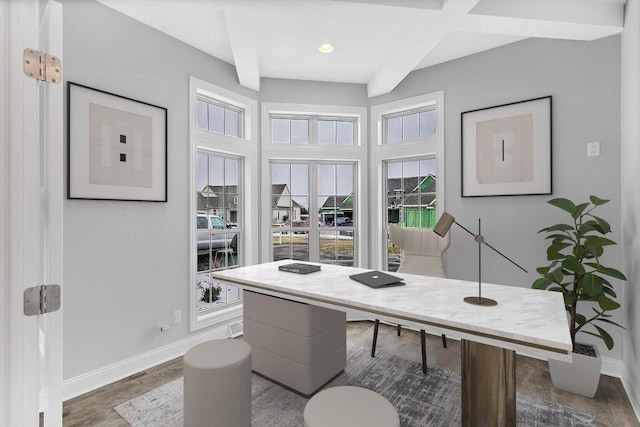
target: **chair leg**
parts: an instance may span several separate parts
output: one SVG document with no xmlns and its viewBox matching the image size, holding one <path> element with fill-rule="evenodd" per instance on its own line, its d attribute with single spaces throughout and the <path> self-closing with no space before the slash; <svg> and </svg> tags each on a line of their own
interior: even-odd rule
<svg viewBox="0 0 640 427">
<path fill-rule="evenodd" d="M 446 334 L 442 334 L 442 339 L 444 349 L 445 348 L 447 348 Z"/>
<path fill-rule="evenodd" d="M 426 348 L 426 343 L 425 330 L 421 330 L 420 333 L 421 344 L 422 362 L 422 368 L 423 374 L 427 374 Z"/>
<path fill-rule="evenodd" d="M 397 326 L 397 336 L 401 336 L 401 326 L 399 323 Z"/>
<path fill-rule="evenodd" d="M 375 352 L 376 348 L 377 340 L 379 325 L 379 320 L 375 318 L 374 326 L 374 330 L 372 346 L 371 353 L 371 357 L 375 357 Z"/>
</svg>

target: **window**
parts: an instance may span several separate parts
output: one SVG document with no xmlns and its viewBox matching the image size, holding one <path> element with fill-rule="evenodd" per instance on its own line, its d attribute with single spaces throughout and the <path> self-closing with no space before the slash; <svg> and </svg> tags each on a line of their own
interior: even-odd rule
<svg viewBox="0 0 640 427">
<path fill-rule="evenodd" d="M 409 161 L 386 161 L 386 194 L 387 200 L 386 215 L 388 224 L 396 224 L 402 227 L 433 228 L 437 220 L 437 162 L 435 158 L 425 158 Z M 400 249 L 393 246 L 389 240 L 387 244 L 388 271 L 396 271 L 400 263 Z"/>
<path fill-rule="evenodd" d="M 258 248 L 246 243 L 256 238 L 258 217 L 252 213 L 255 195 L 259 193 L 258 177 L 255 172 L 259 169 L 259 153 L 257 127 L 257 102 L 245 97 L 195 78 L 190 77 L 190 160 L 190 208 L 192 221 L 190 237 L 190 276 L 188 282 L 191 297 L 190 322 L 191 331 L 214 325 L 218 327 L 240 322 L 242 318 L 241 293 L 238 288 L 221 283 L 212 279 L 213 273 L 220 270 L 257 262 Z"/>
<path fill-rule="evenodd" d="M 197 254 L 196 273 L 196 301 L 198 313 L 218 309 L 241 302 L 238 288 L 214 282 L 211 276 L 212 272 L 233 267 L 238 265 L 238 253 L 241 248 L 241 230 L 238 226 L 239 213 L 237 204 L 233 203 L 234 198 L 238 198 L 240 189 L 238 185 L 239 179 L 240 160 L 200 152 L 197 157 L 196 178 L 197 222 L 197 233 L 196 250 Z"/>
<path fill-rule="evenodd" d="M 276 144 L 309 144 L 309 120 L 305 118 L 299 118 L 295 119 L 289 118 L 280 118 L 274 117 L 271 122 L 272 130 L 272 142 Z"/>
<path fill-rule="evenodd" d="M 356 126 L 354 118 L 336 118 L 317 116 L 285 116 L 276 114 L 271 116 L 271 142 L 274 144 L 296 144 L 305 145 L 312 144 L 353 146 L 356 139 Z"/>
<path fill-rule="evenodd" d="M 355 234 L 354 213 L 355 200 L 354 187 L 354 164 L 319 163 L 314 161 L 305 163 L 271 163 L 271 198 L 272 252 L 274 261 L 286 259 L 319 261 L 325 263 L 354 266 L 354 238 Z M 310 186 L 310 171 L 318 177 L 316 186 Z M 316 209 L 310 208 L 311 200 L 317 200 Z M 310 256 L 318 253 L 318 258 Z"/>
<path fill-rule="evenodd" d="M 318 144 L 335 145 L 354 145 L 354 122 L 350 120 L 341 120 L 319 119 L 318 122 Z"/>
<path fill-rule="evenodd" d="M 384 141 L 389 144 L 407 141 L 414 141 L 431 137 L 435 135 L 436 131 L 436 111 L 434 106 L 429 106 L 422 109 L 415 111 L 392 114 L 384 116 L 383 126 L 384 132 Z"/>
<path fill-rule="evenodd" d="M 196 112 L 196 127 L 202 130 L 206 130 L 220 134 L 235 137 L 242 138 L 243 111 L 237 108 L 222 102 L 218 102 L 204 98 L 197 99 Z"/>
<path fill-rule="evenodd" d="M 356 198 L 354 191 L 355 166 L 351 164 L 332 164 L 320 163 L 318 167 L 318 189 L 319 223 L 321 227 L 319 239 L 319 246 L 320 262 L 324 263 L 354 266 L 354 242 L 355 230 L 354 226 L 357 220 L 354 210 Z"/>
<path fill-rule="evenodd" d="M 372 235 L 378 236 L 371 244 L 371 250 L 374 254 L 372 268 L 385 269 L 396 272 L 400 261 L 400 250 L 392 246 L 388 239 L 388 224 L 395 223 L 404 227 L 433 227 L 444 207 L 444 151 L 443 118 L 444 92 L 437 92 L 371 107 L 372 120 L 371 125 L 372 134 L 371 145 L 371 167 L 373 171 L 372 183 L 378 187 L 369 193 L 379 195 L 371 204 Z"/>
<path fill-rule="evenodd" d="M 273 163 L 271 167 L 271 196 L 273 249 L 272 250 L 274 261 L 283 259 L 310 260 L 309 253 L 309 202 L 310 198 L 309 177 L 309 163 L 303 163 L 294 164 L 288 163 Z"/>
<path fill-rule="evenodd" d="M 368 259 L 368 233 L 359 233 L 367 223 L 359 214 L 364 211 L 359 194 L 366 193 L 368 187 L 367 172 L 367 147 L 360 142 L 366 139 L 367 133 L 362 124 L 366 114 L 367 108 L 263 103 L 262 120 L 264 124 L 262 146 L 263 178 L 262 183 L 263 225 L 271 231 L 267 240 L 262 242 L 263 261 L 291 259 L 352 266 L 356 266 Z"/>
</svg>

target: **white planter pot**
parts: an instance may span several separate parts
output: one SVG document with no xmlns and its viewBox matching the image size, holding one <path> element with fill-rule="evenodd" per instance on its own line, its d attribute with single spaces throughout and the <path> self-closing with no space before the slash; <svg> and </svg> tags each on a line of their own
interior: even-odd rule
<svg viewBox="0 0 640 427">
<path fill-rule="evenodd" d="M 595 394 L 597 390 L 599 382 L 602 364 L 602 360 L 596 346 L 594 347 L 597 357 L 586 356 L 572 352 L 573 359 L 573 363 L 549 359 L 549 365 L 552 382 L 555 388 L 571 392 L 592 398 Z"/>
</svg>

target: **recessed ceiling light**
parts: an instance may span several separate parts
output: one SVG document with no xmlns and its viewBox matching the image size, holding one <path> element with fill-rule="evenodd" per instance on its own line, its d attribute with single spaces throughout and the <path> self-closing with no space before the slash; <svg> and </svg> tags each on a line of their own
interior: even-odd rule
<svg viewBox="0 0 640 427">
<path fill-rule="evenodd" d="M 328 43 L 324 43 L 320 45 L 319 44 L 318 50 L 322 53 L 329 53 L 333 51 L 334 50 L 334 46 L 332 44 Z"/>
</svg>

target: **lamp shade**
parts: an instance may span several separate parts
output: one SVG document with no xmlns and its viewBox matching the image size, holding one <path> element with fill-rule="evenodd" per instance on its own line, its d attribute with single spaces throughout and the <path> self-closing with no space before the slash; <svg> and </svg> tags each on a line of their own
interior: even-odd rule
<svg viewBox="0 0 640 427">
<path fill-rule="evenodd" d="M 450 214 L 444 211 L 443 213 L 433 229 L 434 232 L 443 238 L 447 234 L 449 230 L 455 221 L 455 217 Z"/>
</svg>

